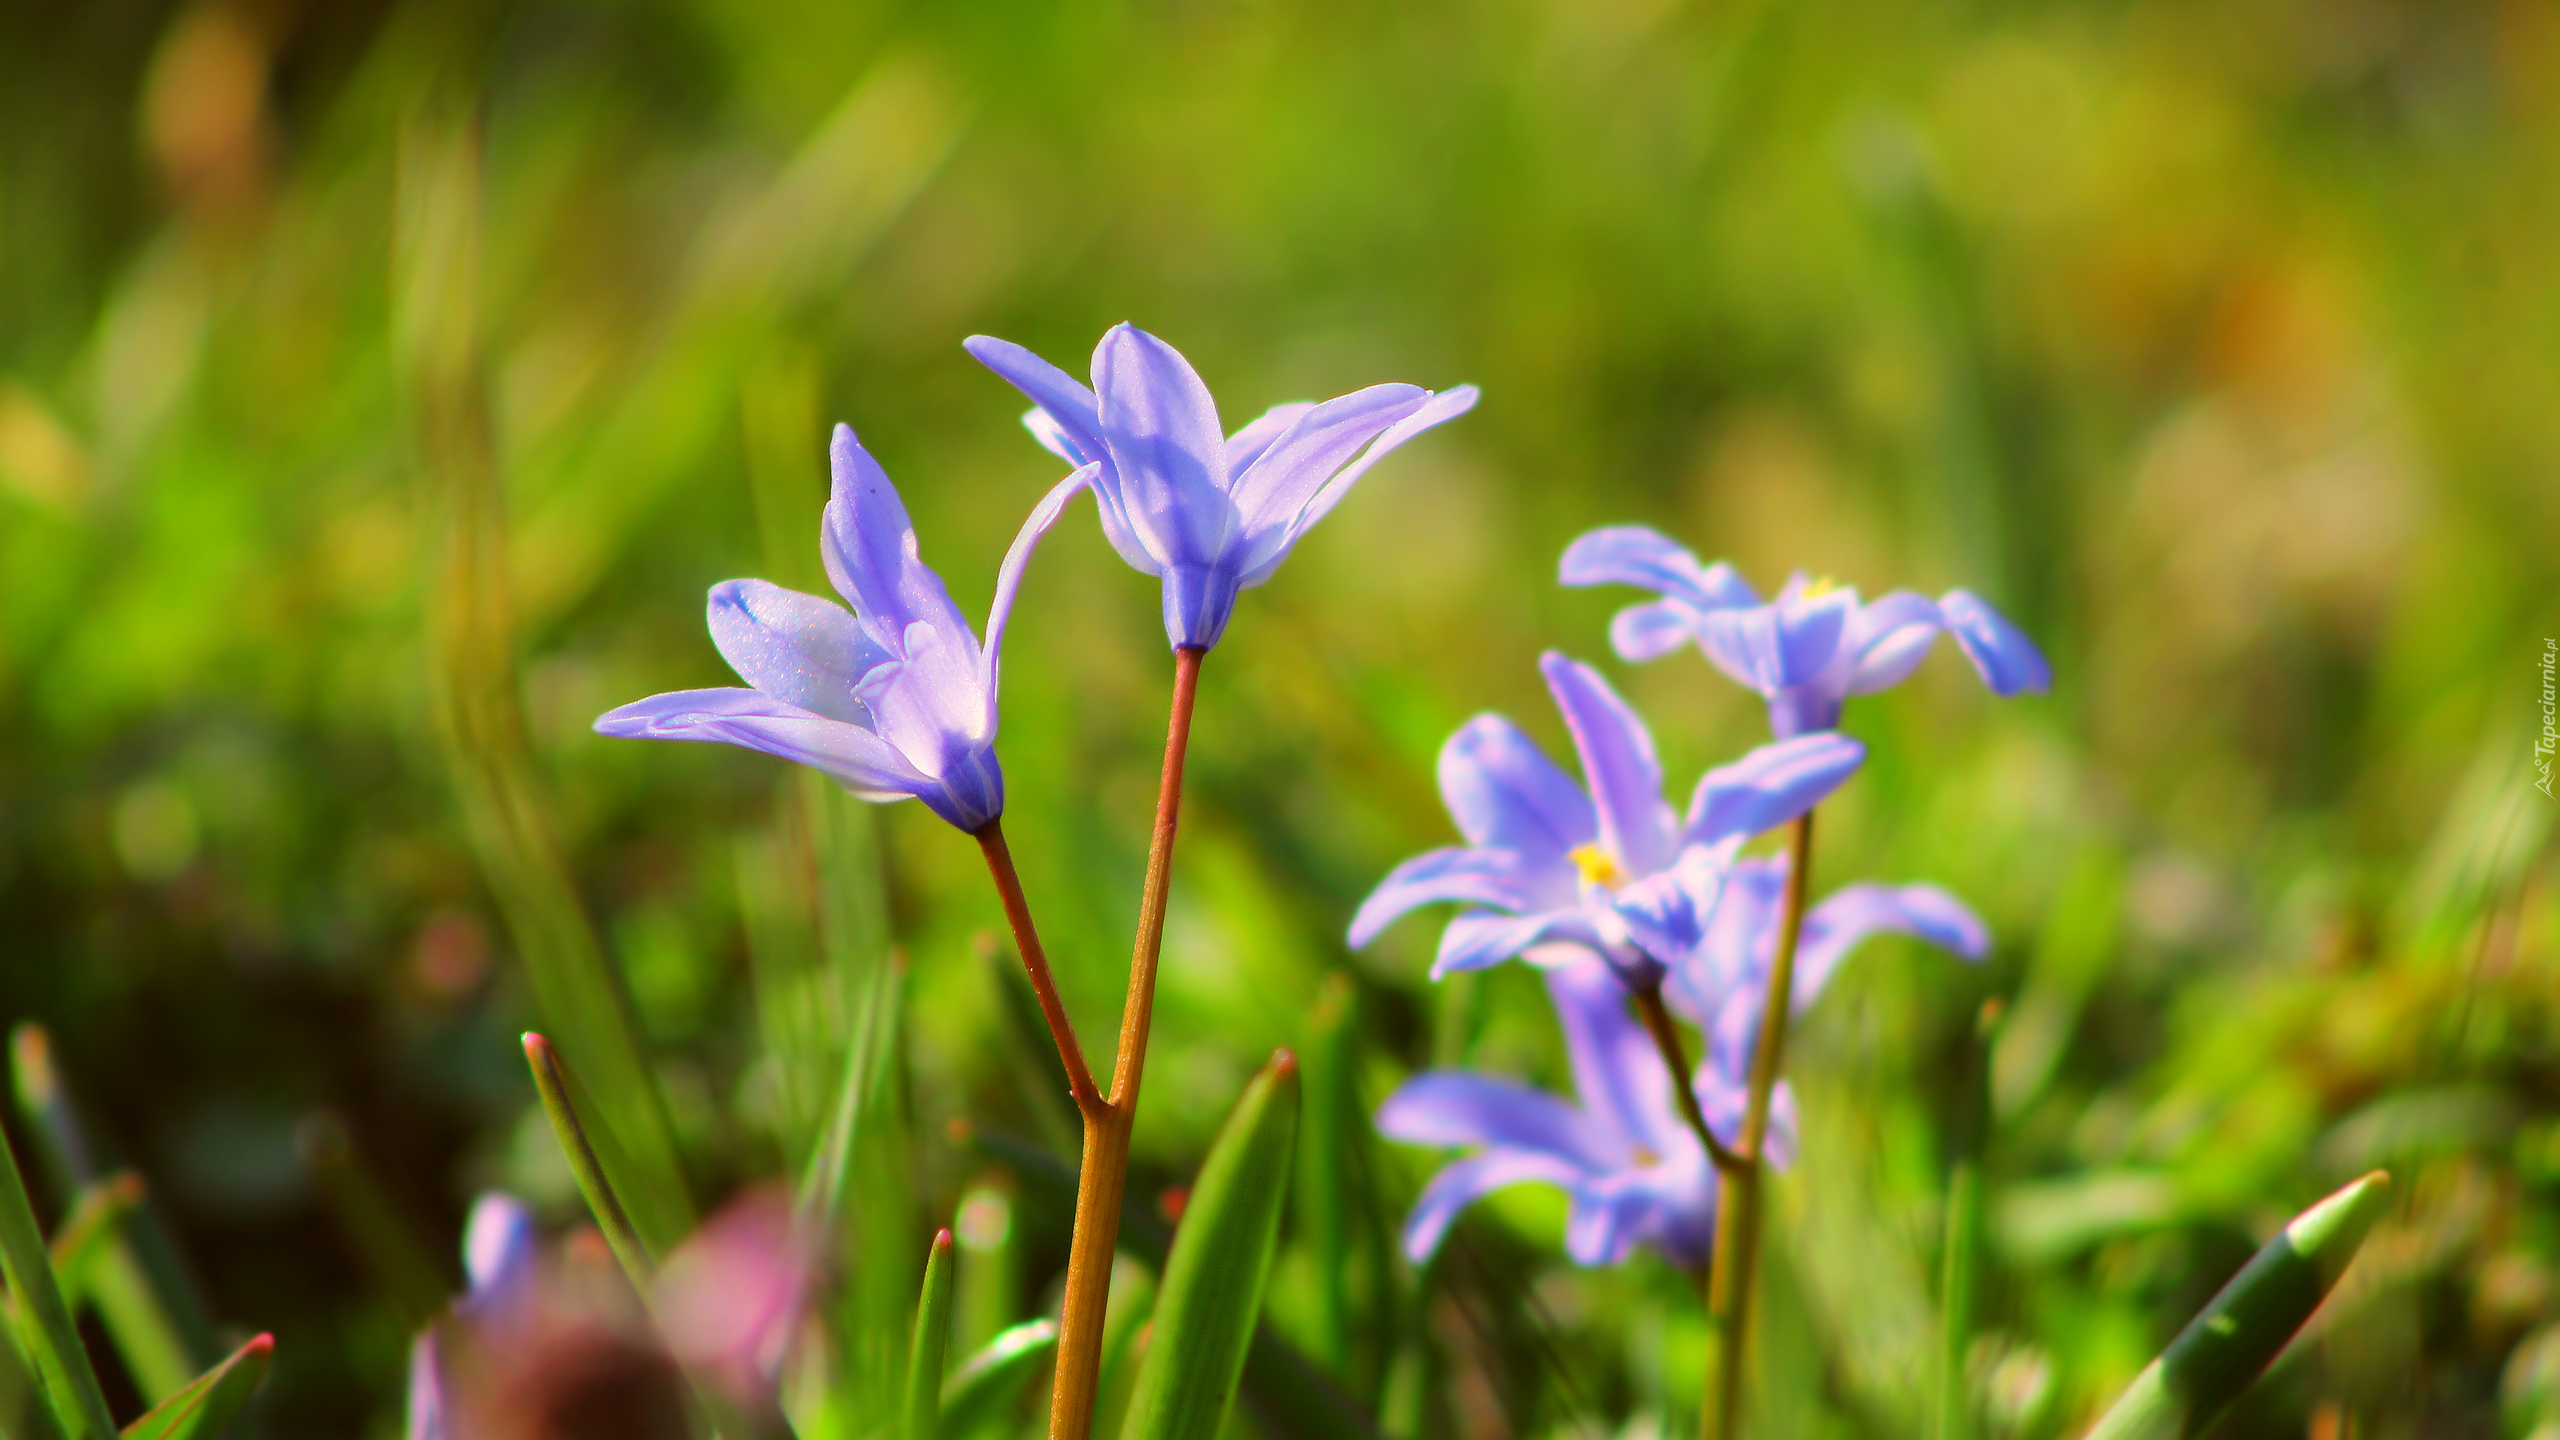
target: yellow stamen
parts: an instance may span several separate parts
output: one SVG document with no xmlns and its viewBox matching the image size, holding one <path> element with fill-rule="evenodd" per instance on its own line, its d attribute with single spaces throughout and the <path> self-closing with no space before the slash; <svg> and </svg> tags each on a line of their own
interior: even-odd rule
<svg viewBox="0 0 2560 1440">
<path fill-rule="evenodd" d="M 1595 843 L 1584 843 L 1570 852 L 1569 857 L 1576 866 L 1584 882 L 1612 891 L 1630 879 L 1617 862 Z"/>
<path fill-rule="evenodd" d="M 1640 1145 L 1634 1148 L 1634 1161 L 1639 1168 L 1650 1168 L 1661 1164 L 1662 1157 L 1648 1148 Z"/>
<path fill-rule="evenodd" d="M 1826 575 L 1811 580 L 1801 592 L 1799 598 L 1805 600 L 1817 599 L 1840 587 L 1837 581 Z"/>
</svg>

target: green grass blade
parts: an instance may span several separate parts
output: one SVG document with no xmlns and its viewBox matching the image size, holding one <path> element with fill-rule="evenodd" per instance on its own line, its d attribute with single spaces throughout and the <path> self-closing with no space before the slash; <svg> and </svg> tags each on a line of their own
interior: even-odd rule
<svg viewBox="0 0 2560 1440">
<path fill-rule="evenodd" d="M 954 1268 L 953 1235 L 948 1228 L 938 1231 L 930 1247 L 916 1317 L 907 1376 L 904 1433 L 908 1440 L 937 1440 L 944 1365 L 952 1321 Z"/>
<path fill-rule="evenodd" d="M 1354 1251 L 1352 1147 L 1367 1125 L 1357 1100 L 1354 989 L 1349 975 L 1336 974 L 1326 982 L 1310 1015 L 1305 1046 L 1305 1142 L 1299 1150 L 1300 1205 L 1298 1226 L 1312 1255 L 1317 1292 L 1317 1355 L 1336 1373 L 1346 1375 L 1353 1350 Z"/>
<path fill-rule="evenodd" d="M 68 1307 L 76 1310 L 88 1296 L 101 1261 L 121 1236 L 124 1226 L 139 1206 L 144 1191 L 140 1177 L 130 1172 L 121 1172 L 83 1189 L 49 1245 L 51 1264 Z"/>
<path fill-rule="evenodd" d="M 1974 1430 L 1969 1364 L 1984 1218 L 1983 1175 L 1991 1128 L 1989 1070 L 2005 1008 L 2001 1000 L 1986 1001 L 1979 1011 L 1975 1036 L 1959 1086 L 1958 1110 L 1949 1129 L 1950 1163 L 1946 1193 L 1941 1260 L 1939 1350 L 1937 1358 L 1935 1434 L 1938 1440 L 1971 1440 Z"/>
<path fill-rule="evenodd" d="M 1165 1267 L 1148 1353 L 1142 1365 L 1126 1429 L 1129 1440 L 1215 1440 L 1227 1421 L 1254 1331 L 1289 1183 L 1300 1103 L 1296 1059 L 1284 1049 L 1252 1080 L 1214 1144 L 1197 1179 Z"/>
<path fill-rule="evenodd" d="M 1324 1368 L 1266 1323 L 1257 1325 L 1250 1342 L 1242 1382 L 1242 1401 L 1269 1432 L 1283 1440 L 1364 1440 L 1382 1433 L 1369 1408 L 1327 1376 Z M 1062 1217 L 1072 1214 L 1078 1178 L 1072 1165 L 1023 1139 L 972 1126 L 964 1138 L 978 1154 L 1008 1167 L 1022 1184 L 1025 1198 Z M 1164 1268 L 1173 1238 L 1159 1215 L 1149 1206 L 1125 1200 L 1118 1240 L 1120 1252 L 1159 1272 Z"/>
<path fill-rule="evenodd" d="M 644 1296 L 650 1294 L 658 1257 L 637 1230 L 610 1180 L 596 1147 L 598 1138 L 581 1119 L 566 1064 L 554 1046 L 540 1034 L 528 1032 L 523 1038 L 524 1049 L 545 1110 L 589 1208 L 633 1287 Z"/>
<path fill-rule="evenodd" d="M 247 1342 L 219 1365 L 127 1427 L 123 1433 L 125 1440 L 216 1440 L 238 1415 L 263 1381 L 271 1365 L 274 1344 L 272 1336 L 262 1334 Z"/>
<path fill-rule="evenodd" d="M 2244 1393 L 2310 1317 L 2352 1259 L 2387 1201 L 2388 1176 L 2379 1170 L 2347 1186 L 2300 1215 L 2255 1255 L 2135 1381 L 2089 1434 L 2088 1440 L 2179 1440 L 2204 1434 L 2230 1405 Z"/>
<path fill-rule="evenodd" d="M 1126 1255 L 1116 1255 L 1107 1294 L 1105 1328 L 1098 1370 L 1093 1436 L 1116 1437 L 1122 1434 L 1146 1346 L 1145 1339 L 1152 1319 L 1157 1287 L 1153 1272 Z"/>
<path fill-rule="evenodd" d="M 146 1400 L 156 1403 L 176 1394 L 225 1353 L 174 1242 L 146 1195 L 138 1211 L 106 1240 L 87 1277 L 87 1296 Z M 16 1100 L 52 1181 L 56 1198 L 76 1200 L 78 1191 L 99 1181 L 110 1159 L 81 1120 L 76 1099 L 55 1066 L 46 1030 L 32 1023 L 20 1025 L 11 1035 L 12 1079 Z"/>
<path fill-rule="evenodd" d="M 13 1153 L 0 1156 L 0 1242 L 0 1268 L 15 1299 L 22 1339 L 34 1362 L 50 1408 L 72 1440 L 107 1440 L 116 1433 L 107 1404 L 54 1275 L 50 1255 Z"/>
<path fill-rule="evenodd" d="M 1047 1362 L 1056 1344 L 1056 1322 L 1043 1318 L 1008 1328 L 960 1367 L 943 1385 L 937 1433 L 944 1440 L 965 1440 L 998 1419 Z"/>
<path fill-rule="evenodd" d="M 903 1344 L 916 1288 L 912 1241 L 915 1204 L 900 1060 L 903 974 L 885 959 L 868 974 L 852 1043 L 846 1051 L 837 1099 L 827 1129 L 804 1177 L 799 1197 L 803 1224 L 846 1254 L 864 1257 L 838 1295 L 837 1399 L 865 1430 L 889 1427 L 898 1417 L 907 1360 Z"/>
<path fill-rule="evenodd" d="M 622 988 L 571 876 L 551 802 L 533 753 L 517 670 L 518 629 L 510 595 L 509 536 L 478 316 L 481 214 L 479 133 L 466 108 L 424 108 L 402 133 L 395 191 L 393 347 L 435 544 L 426 595 L 428 680 L 439 742 L 476 857 L 516 943 L 542 1024 L 575 1054 L 595 1087 L 593 1117 L 610 1127 L 625 1154 L 616 1179 L 642 1233 L 663 1250 L 691 1231 L 694 1218 L 665 1104 L 637 1039 Z"/>
</svg>

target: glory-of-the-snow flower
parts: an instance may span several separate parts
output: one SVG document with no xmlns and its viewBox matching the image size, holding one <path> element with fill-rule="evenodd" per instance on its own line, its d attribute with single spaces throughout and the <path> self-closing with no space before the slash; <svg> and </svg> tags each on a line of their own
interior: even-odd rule
<svg viewBox="0 0 2560 1440">
<path fill-rule="evenodd" d="M 1562 1028 L 1579 1104 L 1512 1080 L 1468 1072 L 1430 1072 L 1413 1077 L 1391 1095 L 1375 1117 L 1380 1132 L 1401 1142 L 1474 1151 L 1444 1167 L 1429 1183 L 1408 1217 L 1403 1236 L 1405 1252 L 1418 1265 L 1433 1255 L 1460 1211 L 1486 1193 L 1518 1183 L 1546 1183 L 1564 1189 L 1570 1202 L 1565 1248 L 1584 1265 L 1619 1263 L 1639 1244 L 1651 1244 L 1680 1266 L 1699 1265 L 1711 1249 L 1718 1181 L 1710 1157 L 1676 1110 L 1672 1076 L 1652 1042 L 1628 1012 L 1628 995 L 1606 966 L 1588 954 L 1544 973 Z M 1710 1124 L 1728 1142 L 1737 1133 L 1748 1090 L 1741 1064 L 1713 1052 L 1691 1079 Z M 1768 1154 L 1780 1166 L 1793 1159 L 1793 1100 L 1782 1083 L 1774 1096 Z"/>
<path fill-rule="evenodd" d="M 995 751 L 999 660 L 1004 629 L 1031 551 L 1095 470 L 1084 466 L 1051 489 L 1025 521 L 1001 566 L 983 645 L 921 556 L 913 526 L 895 486 L 847 426 L 838 425 L 831 446 L 832 494 L 824 513 L 821 554 L 832 585 L 853 608 L 754 579 L 724 581 L 709 592 L 709 628 L 716 647 L 748 686 L 678 691 L 623 705 L 595 721 L 595 730 L 606 735 L 728 743 L 817 768 L 867 800 L 914 798 L 963 831 L 976 832 L 1001 815 L 1005 790 Z"/>
<path fill-rule="evenodd" d="M 1663 799 L 1663 775 L 1650 734 L 1636 713 L 1589 667 L 1550 651 L 1540 667 L 1566 722 L 1590 788 L 1577 785 L 1510 721 L 1492 714 L 1477 716 L 1450 738 L 1439 756 L 1439 788 L 1466 844 L 1432 851 L 1399 865 L 1362 904 L 1349 931 L 1350 944 L 1362 947 L 1395 918 L 1423 904 L 1456 900 L 1474 907 L 1453 918 L 1443 934 L 1433 974 L 1478 968 L 1560 941 L 1597 950 L 1632 988 L 1646 988 L 1703 940 L 1724 876 L 1743 841 L 1803 814 L 1846 780 L 1864 759 L 1864 746 L 1838 733 L 1810 734 L 1766 745 L 1702 777 L 1682 818 Z"/>
<path fill-rule="evenodd" d="M 1106 332 L 1093 354 L 1091 389 L 1021 345 L 982 335 L 965 341 L 968 351 L 1035 402 L 1025 422 L 1043 445 L 1075 467 L 1097 466 L 1094 487 L 1105 534 L 1127 564 L 1162 579 L 1165 628 L 1173 647 L 1207 650 L 1223 635 L 1239 591 L 1265 582 L 1301 536 L 1336 505 L 1371 465 L 1405 441 L 1470 409 L 1478 397 L 1473 385 L 1436 393 L 1410 384 L 1380 384 L 1318 403 L 1282 404 L 1228 436 L 1209 390 L 1185 358 L 1165 342 L 1125 322 Z"/>
<path fill-rule="evenodd" d="M 1613 646 L 1626 660 L 1651 660 L 1694 641 L 1718 670 L 1766 698 L 1773 732 L 1782 737 L 1836 727 L 1847 698 L 1896 686 L 1917 667 L 1941 632 L 1951 635 L 1994 694 L 2005 696 L 2048 689 L 2051 671 L 2037 647 L 1993 607 L 1966 589 L 1949 590 L 1935 601 L 1899 590 L 1865 602 L 1855 590 L 1795 574 L 1775 598 L 1765 603 L 1727 562 L 1703 567 L 1694 554 L 1648 526 L 1619 526 L 1592 531 L 1573 542 L 1562 558 L 1559 579 L 1566 586 L 1623 584 L 1654 591 L 1660 598 L 1621 610 L 1610 625 Z"/>
</svg>

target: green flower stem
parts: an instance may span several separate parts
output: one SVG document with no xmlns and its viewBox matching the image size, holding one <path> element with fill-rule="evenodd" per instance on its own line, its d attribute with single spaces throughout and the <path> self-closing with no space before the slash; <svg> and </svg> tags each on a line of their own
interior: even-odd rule
<svg viewBox="0 0 2560 1440">
<path fill-rule="evenodd" d="M 1658 984 L 1635 994 L 1636 1008 L 1672 1079 L 1674 1095 L 1680 1112 L 1721 1174 L 1729 1175 L 1743 1167 L 1743 1161 L 1714 1135 L 1706 1120 L 1698 1100 L 1679 1033 L 1666 1008 Z"/>
<path fill-rule="evenodd" d="M 1753 1277 L 1762 1226 L 1764 1147 L 1774 1089 L 1780 1071 L 1792 998 L 1793 972 L 1805 907 L 1813 837 L 1813 814 L 1809 811 L 1792 822 L 1788 834 L 1788 866 L 1782 918 L 1753 1056 L 1743 1126 L 1735 1149 L 1740 1165 L 1722 1173 L 1708 1301 L 1715 1348 L 1704 1431 L 1709 1440 L 1740 1440 L 1742 1419 L 1746 1348 Z"/>
</svg>

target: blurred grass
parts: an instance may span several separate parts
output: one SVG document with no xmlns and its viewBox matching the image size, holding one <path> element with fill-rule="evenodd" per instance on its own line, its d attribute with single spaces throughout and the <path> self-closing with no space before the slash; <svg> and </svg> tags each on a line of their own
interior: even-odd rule
<svg viewBox="0 0 2560 1440">
<path fill-rule="evenodd" d="M 0 882 L 7 1016 L 51 1025 L 60 1062 L 176 1221 L 221 1315 L 278 1333 L 272 1433 L 388 1433 L 405 1335 L 353 1252 L 308 1240 L 321 1202 L 292 1158 L 299 1118 L 332 1105 L 410 1210 L 452 1229 L 479 1184 L 570 1202 L 511 1043 L 535 1000 L 438 749 L 428 641 L 436 545 L 395 330 L 394 221 L 403 117 L 458 95 L 482 133 L 479 336 L 529 779 L 555 798 L 562 887 L 612 958 L 700 1197 L 802 1161 L 831 1100 L 859 998 L 826 946 L 905 952 L 911 1103 L 930 1220 L 977 1174 L 943 1130 L 958 1115 L 1040 1133 L 976 939 L 999 920 L 966 842 L 910 806 L 878 816 L 888 915 L 823 914 L 830 802 L 759 756 L 595 740 L 592 715 L 649 691 L 722 681 L 698 609 L 709 582 L 749 572 L 811 587 L 825 423 L 850 420 L 905 487 L 928 557 L 976 612 L 1019 516 L 1055 472 L 958 339 L 998 332 L 1069 364 L 1123 317 L 1182 345 L 1237 414 L 1383 379 L 1484 385 L 1480 411 L 1385 466 L 1249 601 L 1206 678 L 1137 1184 L 1184 1180 L 1251 1071 L 1351 972 L 1366 1101 L 1435 1055 L 1562 1081 L 1551 1021 L 1521 975 L 1428 988 L 1426 924 L 1344 956 L 1348 909 L 1393 860 L 1445 837 L 1428 761 L 1449 727 L 1488 706 L 1561 743 L 1529 662 L 1547 645 L 1599 660 L 1613 597 L 1554 588 L 1554 557 L 1587 524 L 1651 521 L 1773 583 L 1798 564 L 1868 587 L 1974 585 L 2012 610 L 2057 659 L 2055 698 L 1994 706 L 1950 658 L 1852 715 L 1877 755 L 1827 827 L 1816 878 L 1937 879 L 1978 903 L 2001 939 L 1985 974 L 1882 945 L 1847 970 L 1799 1050 L 1806 1161 L 1780 1193 L 1766 1363 L 1774 1434 L 1914 1433 L 1930 1406 L 1945 1136 L 1980 1000 L 2015 1001 L 1995 1059 L 1975 1374 L 1986 1435 L 2048 1435 L 2094 1414 L 2285 1214 L 2374 1164 L 2409 1178 L 2322 1330 L 2224 1433 L 2463 1434 L 2550 1410 L 2523 1357 L 2550 1351 L 2560 1239 L 2560 959 L 2546 801 L 2528 789 L 2541 637 L 2560 632 L 2560 262 L 2560 12 L 2543 3 L 1527 4 L 1274 5 L 115 2 L 0 8 Z M 1043 546 L 1006 665 L 1007 828 L 1089 1048 L 1116 1015 L 1167 684 L 1151 591 L 1079 519 Z M 1669 1271 L 1575 1272 L 1554 1257 L 1555 1208 L 1523 1191 L 1485 1209 L 1362 1363 L 1406 1434 L 1550 1433 L 1695 1405 L 1696 1318 Z M 1757 707 L 1683 658 L 1614 674 L 1654 719 L 1676 782 L 1754 738 Z M 1343 1238 L 1301 1214 L 1275 1271 L 1274 1317 L 1313 1354 L 1332 1354 L 1343 1300 L 1306 1256 Z M 1035 1311 L 1064 1247 L 1025 1216 L 1017 1316 Z M 1384 1204 L 1400 1210 L 1431 1157 L 1380 1150 Z"/>
</svg>

